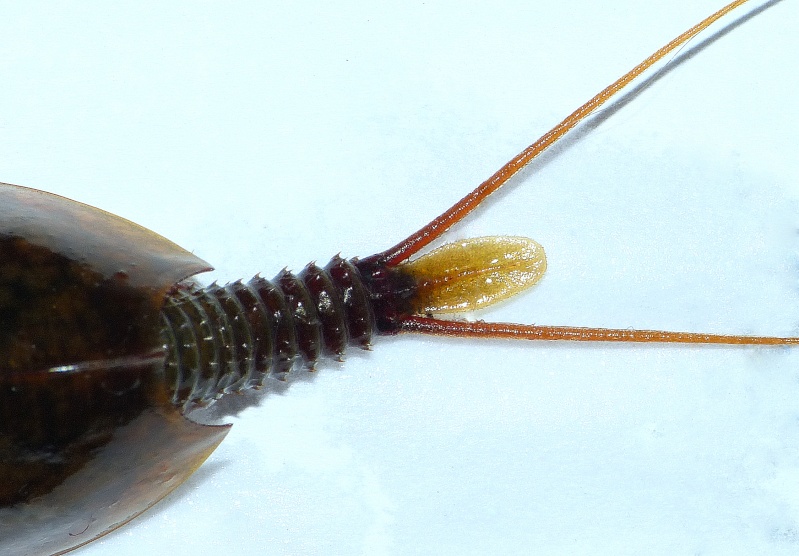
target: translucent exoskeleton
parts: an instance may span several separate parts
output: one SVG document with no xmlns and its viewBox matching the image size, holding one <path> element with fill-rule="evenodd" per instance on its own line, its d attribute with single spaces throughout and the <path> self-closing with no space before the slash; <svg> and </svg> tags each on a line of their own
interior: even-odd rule
<svg viewBox="0 0 799 556">
<path fill-rule="evenodd" d="M 268 429 L 282 429 L 290 426 L 290 424 L 285 423 L 278 419 L 269 422 Z M 552 241 L 552 239 L 541 238 L 533 232 L 528 234 L 541 240 L 547 249 L 553 248 L 557 249 L 557 247 L 554 247 L 553 243 L 558 243 Z M 375 242 L 375 245 L 379 248 L 385 246 L 386 242 L 390 242 L 395 237 L 377 237 L 378 241 Z M 639 326 L 646 324 L 647 323 L 641 323 L 633 319 L 628 320 L 626 319 L 619 324 L 622 326 L 632 325 Z M 357 253 L 370 252 L 368 251 L 363 251 L 363 249 L 359 249 L 351 248 L 349 246 L 345 249 L 347 253 Z M 714 329 L 717 327 L 713 326 L 711 321 L 708 326 L 688 327 L 687 328 L 704 330 L 709 329 Z M 767 326 L 763 326 L 763 327 L 752 331 L 758 332 L 769 333 L 773 331 L 773 329 Z M 323 254 L 329 252 L 323 247 L 321 248 L 315 248 L 313 253 L 319 253 Z M 295 268 L 301 268 L 301 261 L 304 259 L 300 259 L 296 261 L 290 261 Z M 214 263 L 218 258 L 210 256 L 205 253 L 198 250 L 197 252 L 202 254 L 203 256 L 213 260 Z M 414 368 L 418 367 L 422 363 L 413 363 L 408 365 L 409 368 L 413 367 Z M 194 249 L 194 246 L 189 243 L 187 244 L 185 240 L 181 239 L 180 238 L 179 243 L 186 244 Z M 546 320 L 542 317 L 536 317 L 532 320 L 539 322 Z M 487 369 L 485 373 L 489 376 L 483 378 L 487 378 L 491 379 L 490 374 L 491 369 Z M 719 357 L 718 352 L 711 350 L 711 352 L 717 357 Z M 463 347 L 459 344 L 452 349 L 459 349 Z M 270 402 L 280 398 L 269 397 Z M 92 203 L 101 206 L 105 206 L 101 203 L 94 202 Z M 298 254 L 298 256 L 304 257 L 308 255 L 302 254 Z M 385 398 L 381 400 L 381 403 L 386 403 Z M 230 225 L 230 223 L 226 221 L 225 225 Z M 505 232 L 505 227 L 500 231 Z M 171 233 L 167 236 L 173 237 Z M 510 196 L 509 199 L 513 199 L 513 196 Z M 790 329 L 787 329 L 786 332 L 790 332 Z M 587 234 L 591 235 L 590 230 Z M 469 234 L 472 235 L 481 235 L 479 234 Z M 229 276 L 230 272 L 225 273 Z M 316 387 L 322 387 L 317 384 Z M 511 231 L 515 233 L 515 229 Z M 607 324 L 601 322 L 599 324 Z M 724 331 L 723 326 L 721 331 Z M 277 259 L 280 260 L 286 260 L 285 259 Z M 534 368 L 533 370 L 529 372 L 534 372 Z M 581 324 L 583 322 L 577 322 Z M 619 357 L 624 357 L 623 355 Z M 308 227 L 310 228 L 310 224 Z M 356 360 L 360 358 L 356 358 Z M 263 262 L 262 265 L 263 268 Z"/>
</svg>

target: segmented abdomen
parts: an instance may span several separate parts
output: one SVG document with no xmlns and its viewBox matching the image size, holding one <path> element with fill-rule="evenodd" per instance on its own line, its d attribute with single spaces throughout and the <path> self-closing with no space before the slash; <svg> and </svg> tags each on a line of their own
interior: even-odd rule
<svg viewBox="0 0 799 556">
<path fill-rule="evenodd" d="M 351 262 L 335 256 L 324 269 L 310 263 L 298 276 L 283 270 L 271 281 L 257 276 L 246 283 L 239 281 L 222 286 L 215 284 L 204 288 L 193 282 L 181 282 L 167 298 L 162 314 L 164 325 L 162 333 L 166 354 L 165 377 L 172 390 L 172 403 L 186 406 L 206 403 L 228 392 L 261 386 L 268 375 L 282 380 L 294 367 L 304 364 L 310 369 L 322 355 L 340 359 L 348 345 L 369 346 L 375 321 L 369 294 L 361 279 L 359 272 Z"/>
</svg>

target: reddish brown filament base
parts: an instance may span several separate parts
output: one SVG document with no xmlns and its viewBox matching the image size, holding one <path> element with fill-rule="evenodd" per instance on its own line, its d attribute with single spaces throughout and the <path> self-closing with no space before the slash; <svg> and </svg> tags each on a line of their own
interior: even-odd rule
<svg viewBox="0 0 799 556">
<path fill-rule="evenodd" d="M 402 263 L 436 239 L 480 205 L 487 197 L 502 186 L 521 169 L 561 138 L 594 111 L 604 104 L 662 58 L 687 42 L 722 17 L 747 2 L 747 0 L 736 0 L 678 36 L 588 101 L 502 167 L 497 172 L 458 202 L 425 226 L 393 247 L 373 257 L 390 267 Z"/>
<path fill-rule="evenodd" d="M 453 321 L 440 320 L 426 317 L 411 316 L 403 319 L 399 331 L 469 338 L 557 341 L 665 343 L 744 345 L 769 345 L 773 346 L 799 344 L 799 337 L 776 337 L 746 336 L 643 330 L 527 325 L 504 323 Z"/>
<path fill-rule="evenodd" d="M 735 0 L 678 36 L 592 98 L 502 167 L 497 172 L 458 202 L 425 226 L 393 247 L 359 263 L 365 268 L 387 269 L 401 264 L 436 239 L 480 205 L 486 198 L 505 184 L 520 170 L 561 138 L 598 108 L 611 99 L 648 69 L 724 16 L 744 4 L 748 0 Z M 525 325 L 505 323 L 450 321 L 418 316 L 400 316 L 390 322 L 384 333 L 411 332 L 450 336 L 467 337 L 561 341 L 627 342 L 699 344 L 754 345 L 776 345 L 799 344 L 799 338 L 745 336 L 641 330 Z"/>
<path fill-rule="evenodd" d="M 436 239 L 480 205 L 486 198 L 505 184 L 520 170 L 561 138 L 598 108 L 615 96 L 648 69 L 724 16 L 744 4 L 748 0 L 735 0 L 678 36 L 592 98 L 502 167 L 497 172 L 458 202 L 425 226 L 393 247 L 360 262 L 361 268 L 384 271 L 401 264 Z M 450 321 L 418 316 L 400 316 L 389 321 L 383 333 L 413 332 L 448 336 L 537 340 L 703 344 L 748 345 L 776 345 L 799 344 L 799 338 L 746 336 L 640 330 L 526 325 L 501 323 Z"/>
</svg>

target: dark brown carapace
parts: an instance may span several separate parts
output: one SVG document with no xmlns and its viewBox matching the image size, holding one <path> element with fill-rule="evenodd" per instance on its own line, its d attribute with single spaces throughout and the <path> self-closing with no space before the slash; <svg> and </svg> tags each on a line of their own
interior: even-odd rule
<svg viewBox="0 0 799 556">
<path fill-rule="evenodd" d="M 334 258 L 323 268 L 310 264 L 297 276 L 285 270 L 273 278 L 202 287 L 191 277 L 211 267 L 197 257 L 151 231 L 90 206 L 32 189 L 0 183 L 0 554 L 57 554 L 72 550 L 116 528 L 152 506 L 187 478 L 225 437 L 228 426 L 200 426 L 183 417 L 188 408 L 208 403 L 227 393 L 261 386 L 269 377 L 279 379 L 298 367 L 312 368 L 321 357 L 341 358 L 348 346 L 369 347 L 373 335 L 412 332 L 474 337 L 555 340 L 766 344 L 777 345 L 799 343 L 796 338 L 726 336 L 707 334 L 558 327 L 444 320 L 433 315 L 475 310 L 506 298 L 536 283 L 547 267 L 542 247 L 530 239 L 513 237 L 478 238 L 449 244 L 411 260 L 418 252 L 468 214 L 525 165 L 656 62 L 745 1 L 738 0 L 684 33 L 585 104 L 441 216 L 391 249 L 363 259 Z"/>
</svg>

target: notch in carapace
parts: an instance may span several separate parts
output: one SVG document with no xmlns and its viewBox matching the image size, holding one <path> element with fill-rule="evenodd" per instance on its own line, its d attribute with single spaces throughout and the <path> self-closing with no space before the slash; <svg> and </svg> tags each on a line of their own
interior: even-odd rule
<svg viewBox="0 0 799 556">
<path fill-rule="evenodd" d="M 0 462 L 0 553 L 54 553 L 74 549 L 126 523 L 174 489 L 200 465 L 226 435 L 229 427 L 200 426 L 184 418 L 184 412 L 227 394 L 252 388 L 312 366 L 322 357 L 341 358 L 348 346 L 367 347 L 377 335 L 415 332 L 467 337 L 551 340 L 665 342 L 780 345 L 798 343 L 796 338 L 733 336 L 715 334 L 580 328 L 466 321 L 438 316 L 484 308 L 535 284 L 547 268 L 544 247 L 529 238 L 499 236 L 465 239 L 421 255 L 422 250 L 472 211 L 518 171 L 657 62 L 743 2 L 734 2 L 683 34 L 585 104 L 429 225 L 382 252 L 356 260 L 334 257 L 324 268 L 311 263 L 301 273 L 281 272 L 272 281 L 258 277 L 225 285 L 201 286 L 192 278 L 210 265 L 157 234 L 98 209 L 39 191 L 11 185 L 0 186 Z"/>
</svg>

